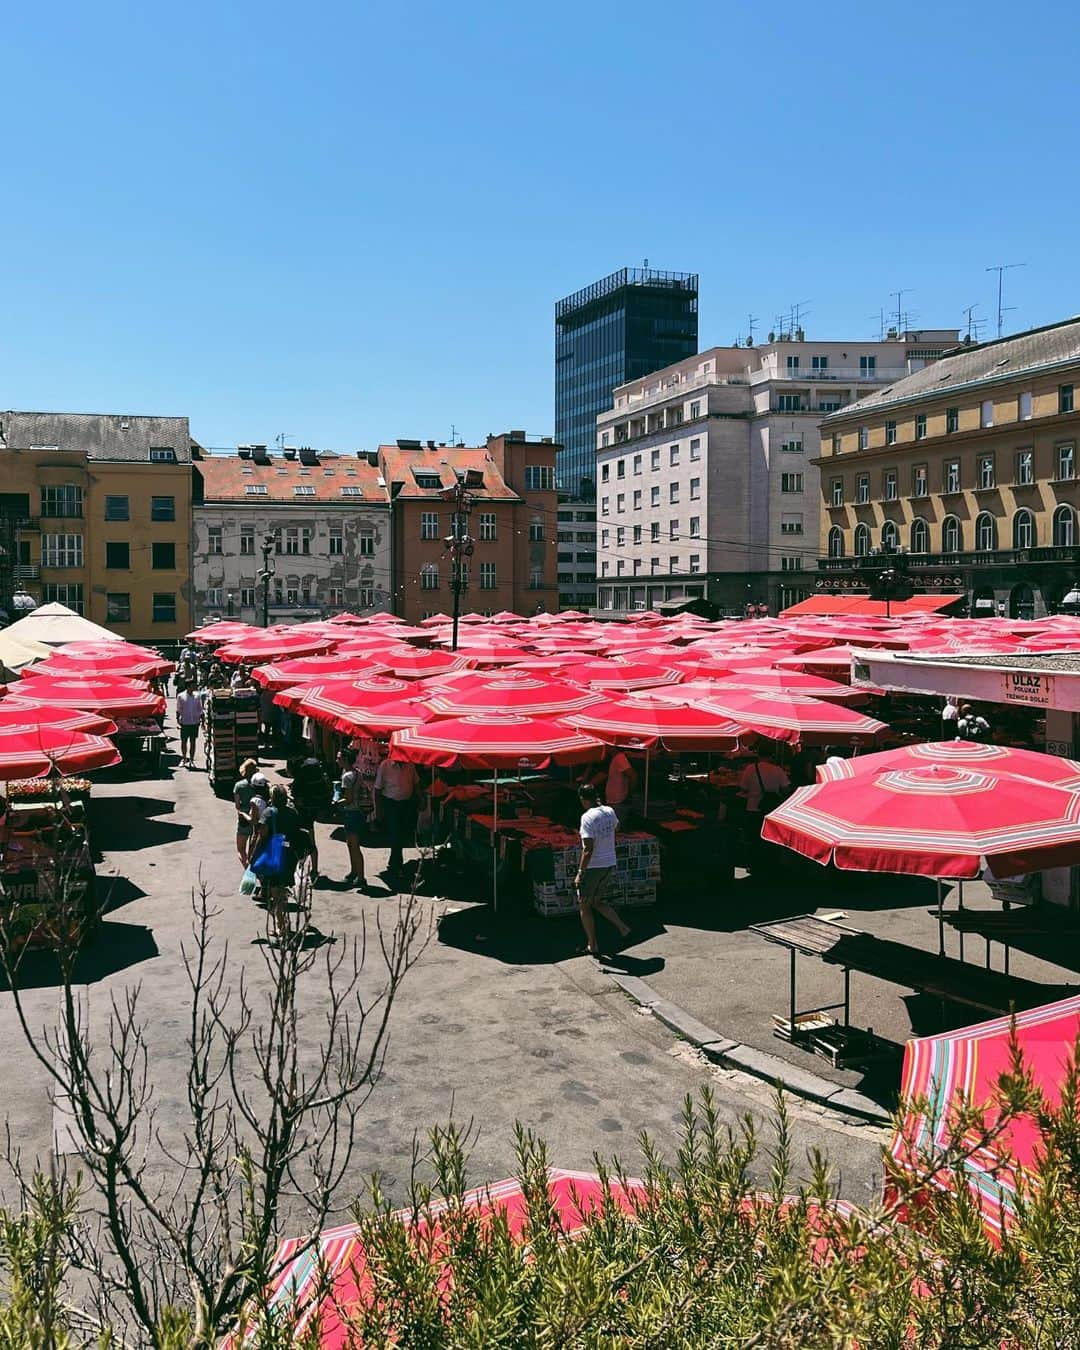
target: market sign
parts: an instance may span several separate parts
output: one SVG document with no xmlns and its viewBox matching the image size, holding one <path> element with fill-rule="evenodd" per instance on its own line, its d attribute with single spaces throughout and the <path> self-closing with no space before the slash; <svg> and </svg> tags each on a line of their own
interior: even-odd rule
<svg viewBox="0 0 1080 1350">
<path fill-rule="evenodd" d="M 1037 707 L 1049 707 L 1052 701 L 1054 682 L 1054 676 L 1026 671 L 1011 671 L 1003 674 L 1003 696 L 1005 702 Z"/>
</svg>

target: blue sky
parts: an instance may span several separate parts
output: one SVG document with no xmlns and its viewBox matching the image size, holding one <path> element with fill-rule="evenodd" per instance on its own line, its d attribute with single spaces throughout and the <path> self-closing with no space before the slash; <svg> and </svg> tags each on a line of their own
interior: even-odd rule
<svg viewBox="0 0 1080 1350">
<path fill-rule="evenodd" d="M 399 436 L 448 439 L 452 425 L 470 442 L 512 426 L 551 433 L 554 300 L 619 266 L 640 264 L 701 273 L 701 345 L 744 336 L 751 311 L 765 333 L 776 314 L 806 300 L 809 337 L 871 336 L 898 286 L 915 325 L 961 325 L 963 308 L 976 302 L 985 337 L 995 332 L 996 283 L 986 265 L 1026 262 L 1007 277 L 1007 328 L 1033 327 L 1080 311 L 1075 60 L 1080 20 L 1072 4 L 814 5 L 581 3 L 253 4 L 100 4 L 10 8 L 5 22 L 5 209 L 0 218 L 0 251 L 6 263 L 0 351 L 0 407 L 189 414 L 194 435 L 208 445 L 275 439 L 354 450 Z"/>
</svg>

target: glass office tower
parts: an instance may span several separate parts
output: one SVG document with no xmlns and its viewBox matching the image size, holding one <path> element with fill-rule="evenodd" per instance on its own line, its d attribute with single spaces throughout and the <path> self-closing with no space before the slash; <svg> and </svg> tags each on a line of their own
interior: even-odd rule
<svg viewBox="0 0 1080 1350">
<path fill-rule="evenodd" d="M 612 388 L 698 353 L 698 275 L 643 268 L 622 269 L 559 301 L 555 309 L 555 434 L 560 445 L 558 473 L 561 490 L 577 499 L 594 498 L 596 415 L 610 407 Z"/>
</svg>

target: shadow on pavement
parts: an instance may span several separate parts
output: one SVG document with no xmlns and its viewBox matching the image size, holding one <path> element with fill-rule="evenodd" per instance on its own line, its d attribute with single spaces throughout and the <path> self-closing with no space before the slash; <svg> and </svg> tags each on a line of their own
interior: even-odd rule
<svg viewBox="0 0 1080 1350">
<path fill-rule="evenodd" d="M 95 936 L 77 956 L 72 983 L 89 985 L 158 956 L 159 950 L 150 929 L 142 925 L 106 922 L 101 924 Z M 61 981 L 55 953 L 44 950 L 29 950 L 20 960 L 17 972 L 18 985 L 21 989 L 60 987 Z M 5 973 L 0 970 L 0 992 L 10 992 L 11 985 Z"/>
<path fill-rule="evenodd" d="M 134 901 L 145 897 L 148 893 L 124 876 L 110 876 L 99 873 L 97 877 L 96 888 L 97 903 L 100 905 L 102 913 L 110 913 Z"/>
<path fill-rule="evenodd" d="M 444 913 L 439 923 L 439 940 L 443 945 L 517 966 L 554 964 L 582 954 L 584 949 L 584 935 L 577 914 L 545 919 L 513 903 L 496 914 L 486 905 L 474 905 Z M 608 956 L 605 952 L 604 961 L 628 973 L 654 973 L 665 965 L 661 958 L 641 960 L 624 951 Z M 640 910 L 628 914 L 634 926 L 629 945 L 654 938 L 664 932 L 664 927 L 653 919 L 646 919 Z M 604 948 L 604 937 L 601 933 L 600 946 Z"/>
<path fill-rule="evenodd" d="M 172 800 L 149 797 L 131 796 L 122 799 L 122 809 L 118 809 L 121 799 L 101 798 L 92 801 L 91 812 L 93 843 L 96 851 L 106 852 L 133 851 L 176 842 L 187 839 L 191 831 L 191 825 L 156 819 L 175 812 L 175 804 Z"/>
</svg>

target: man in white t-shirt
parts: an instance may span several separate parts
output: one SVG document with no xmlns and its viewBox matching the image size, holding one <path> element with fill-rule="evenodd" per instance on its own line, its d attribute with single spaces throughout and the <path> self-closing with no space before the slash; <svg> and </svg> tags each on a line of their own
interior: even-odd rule
<svg viewBox="0 0 1080 1350">
<path fill-rule="evenodd" d="M 599 805 L 597 788 L 591 784 L 582 784 L 578 790 L 583 812 L 580 823 L 582 850 L 575 883 L 578 892 L 579 912 L 587 943 L 588 952 L 595 957 L 600 955 L 596 933 L 595 912 L 599 913 L 618 930 L 621 937 L 626 938 L 631 931 L 606 900 L 616 875 L 616 860 L 615 841 L 618 822 L 615 810 L 609 805 Z"/>
<path fill-rule="evenodd" d="M 380 763 L 376 773 L 374 798 L 376 815 L 380 821 L 385 821 L 390 847 L 388 870 L 390 884 L 396 886 L 401 878 L 404 865 L 403 850 L 406 845 L 411 846 L 414 838 L 416 814 L 415 799 L 418 783 L 416 770 L 413 763 L 386 758 Z"/>
</svg>

